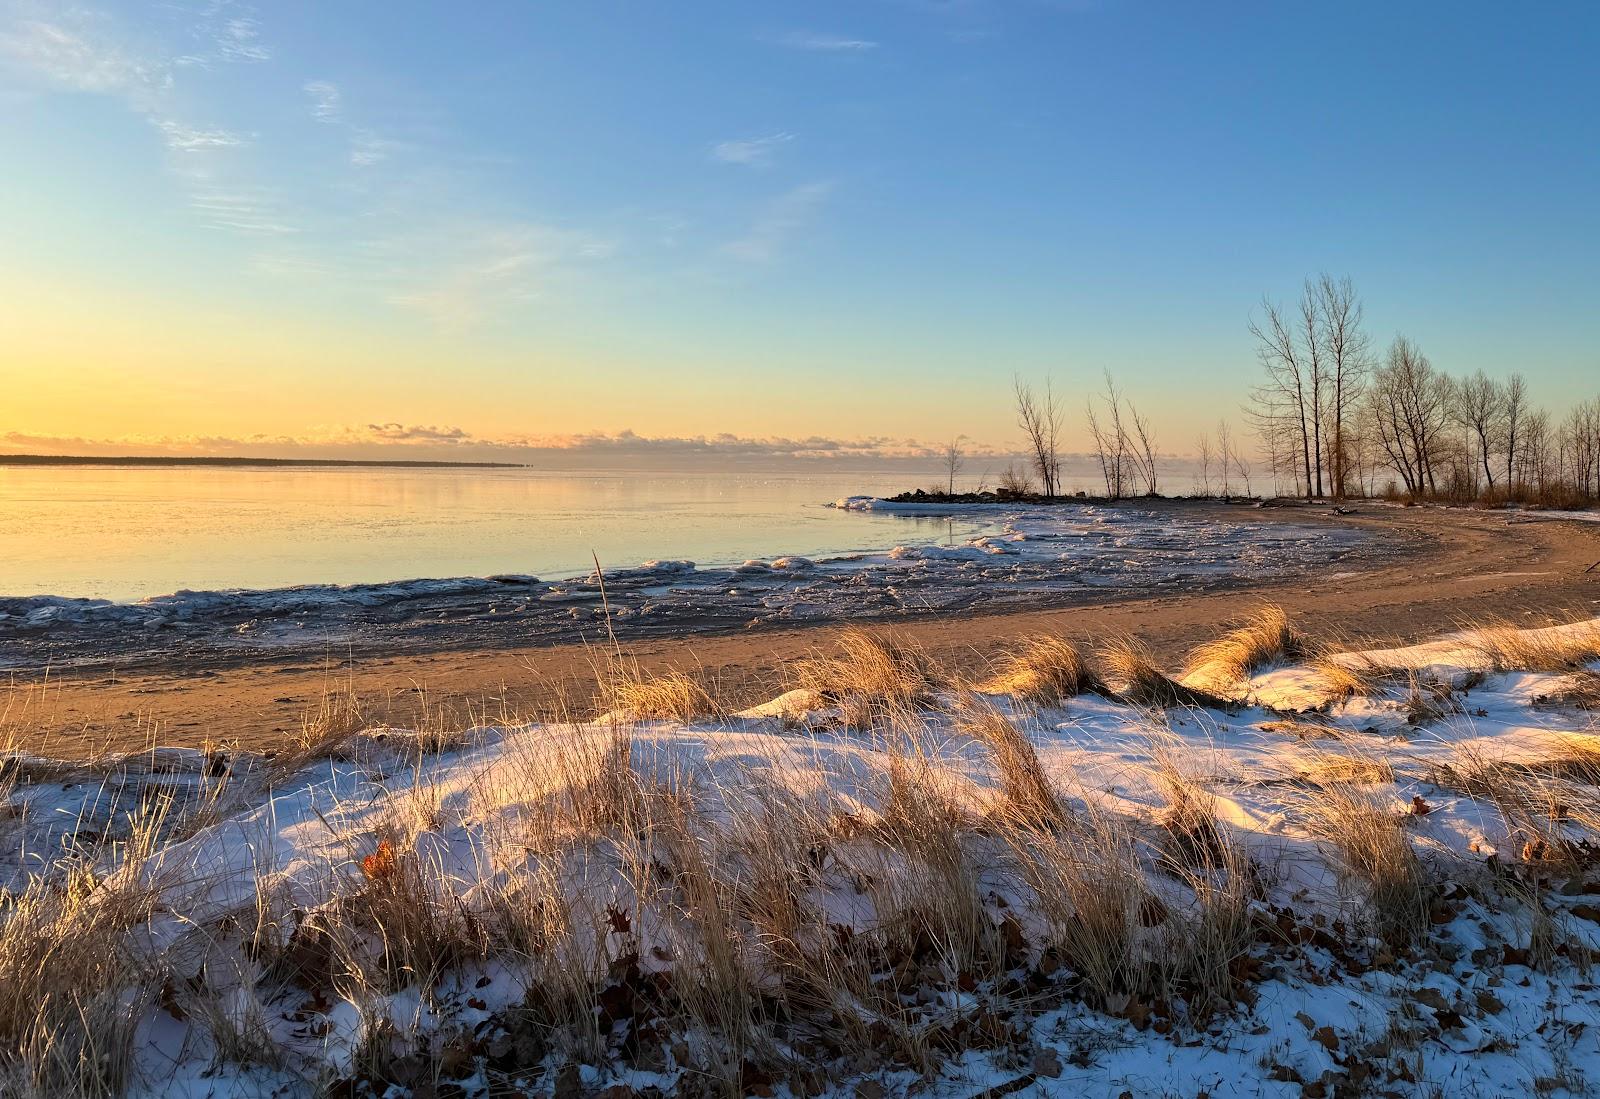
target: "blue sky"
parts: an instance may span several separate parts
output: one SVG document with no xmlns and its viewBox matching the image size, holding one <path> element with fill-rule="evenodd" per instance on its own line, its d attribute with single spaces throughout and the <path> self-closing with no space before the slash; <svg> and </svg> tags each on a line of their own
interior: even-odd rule
<svg viewBox="0 0 1600 1099">
<path fill-rule="evenodd" d="M 1600 5 L 1196 3 L 862 0 L 853 3 L 71 4 L 0 0 L 0 288 L 7 300 L 0 437 L 212 448 L 528 442 L 622 432 L 862 441 L 891 448 L 961 432 L 1001 448 L 1015 441 L 1005 394 L 1012 372 L 1053 377 L 1074 401 L 1108 368 L 1153 413 L 1164 449 L 1182 451 L 1220 415 L 1237 417 L 1255 368 L 1246 322 L 1263 293 L 1287 299 L 1316 271 L 1353 276 L 1379 344 L 1403 329 L 1446 371 L 1524 372 L 1547 403 L 1600 388 L 1600 75 Z"/>
</svg>

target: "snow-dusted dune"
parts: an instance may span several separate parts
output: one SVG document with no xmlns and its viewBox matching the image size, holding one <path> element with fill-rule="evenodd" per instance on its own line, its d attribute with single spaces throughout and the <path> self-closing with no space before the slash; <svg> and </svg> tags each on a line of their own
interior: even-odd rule
<svg viewBox="0 0 1600 1099">
<path fill-rule="evenodd" d="M 703 965 L 709 913 L 685 895 L 686 843 L 722 875 L 729 905 L 759 878 L 751 843 L 818 826 L 829 839 L 791 886 L 793 904 L 835 935 L 869 939 L 899 921 L 916 855 L 874 838 L 912 780 L 970 823 L 958 830 L 975 913 L 1016 940 L 995 973 L 941 970 L 939 948 L 903 1018 L 946 1036 L 992 1014 L 1008 1019 L 1005 1041 L 956 1041 L 930 1077 L 888 1055 L 837 1055 L 816 1083 L 837 1093 L 966 1095 L 1031 1076 L 1050 1094 L 1326 1095 L 1358 1078 L 1380 1093 L 1583 1094 L 1600 1084 L 1600 1000 L 1582 959 L 1600 944 L 1600 872 L 1592 863 L 1600 743 L 1592 708 L 1600 620 L 1516 637 L 1588 658 L 1590 670 L 1508 671 L 1468 634 L 1417 647 L 1331 658 L 1371 680 L 1353 697 L 1332 694 L 1326 666 L 1285 664 L 1215 688 L 1233 697 L 1231 708 L 1149 710 L 1094 693 L 1035 708 L 1009 695 L 939 692 L 889 726 L 849 728 L 835 699 L 800 690 L 723 720 L 481 728 L 430 746 L 397 729 L 358 734 L 297 767 L 245 755 L 165 751 L 79 768 L 15 756 L 4 770 L 4 874 L 13 891 L 63 879 L 76 857 L 123 863 L 100 890 L 149 890 L 151 908 L 118 942 L 132 956 L 129 1090 L 146 1095 L 302 1094 L 319 1080 L 410 1082 L 391 1094 L 418 1094 L 419 1064 L 465 1095 L 621 1088 L 673 1094 L 704 1071 L 702 1043 L 732 1040 L 692 1014 L 634 1033 L 645 1017 L 605 1009 L 590 1047 L 549 1037 L 511 1070 L 505 1052 L 531 993 L 551 981 L 556 948 L 496 937 L 424 974 L 402 968 L 383 984 L 284 973 L 318 919 L 350 921 L 338 948 L 376 968 L 390 938 L 416 933 L 389 925 L 370 897 L 404 870 L 448 918 L 499 929 L 508 904 L 564 912 L 544 932 L 593 955 L 596 987 L 621 987 Z M 998 716 L 1031 744 L 1063 817 L 1027 844 L 1080 835 L 1121 844 L 1150 899 L 1126 944 L 1129 956 L 1190 950 L 1224 877 L 1248 867 L 1242 935 L 1230 1001 L 1200 1012 L 1196 989 L 1179 981 L 1164 998 L 1087 995 L 1054 923 L 1016 841 L 1012 779 L 993 743 L 972 734 L 974 713 Z M 1382 938 L 1370 904 L 1373 888 L 1328 822 L 1332 804 L 1399 837 L 1429 877 L 1425 935 L 1405 945 Z M 1173 860 L 1175 798 L 1199 805 L 1229 857 L 1182 869 Z M 786 989 L 785 956 L 733 908 L 718 916 L 745 943 L 740 964 L 769 996 Z M 748 1039 L 757 1091 L 798 1086 L 781 1072 L 780 1030 Z M 694 825 L 639 856 L 644 816 L 666 807 Z M 154 814 L 167 818 L 148 849 L 131 839 Z M 596 785 L 623 780 L 630 795 L 598 795 Z M 603 802 L 610 824 L 579 819 Z"/>
</svg>

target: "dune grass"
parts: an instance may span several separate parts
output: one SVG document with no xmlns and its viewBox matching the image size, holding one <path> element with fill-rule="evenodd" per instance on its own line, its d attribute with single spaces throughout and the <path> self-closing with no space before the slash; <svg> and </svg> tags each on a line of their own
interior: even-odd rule
<svg viewBox="0 0 1600 1099">
<path fill-rule="evenodd" d="M 1480 626 L 1468 632 L 1465 645 L 1492 671 L 1562 672 L 1580 669 L 1586 664 L 1600 659 L 1600 626 L 1592 622 L 1576 623 L 1553 630 L 1528 631 L 1503 621 Z"/>
<path fill-rule="evenodd" d="M 995 673 L 979 688 L 986 693 L 1009 694 L 1030 705 L 1056 707 L 1081 694 L 1102 689 L 1099 679 L 1077 646 L 1061 635 L 1044 633 L 1027 637 L 1002 657 Z"/>
<path fill-rule="evenodd" d="M 686 724 L 703 719 L 720 720 L 726 716 L 726 710 L 713 692 L 699 678 L 678 670 L 652 675 L 644 674 L 633 660 L 614 661 L 610 674 L 602 685 L 602 697 L 606 698 L 613 712 L 630 719 L 642 721 L 663 720 Z"/>
<path fill-rule="evenodd" d="M 1365 889 L 1365 917 L 1373 929 L 1392 949 L 1408 948 L 1428 926 L 1432 884 L 1405 831 L 1406 817 L 1357 786 L 1323 785 L 1307 807 L 1314 830 L 1335 851 L 1345 868 Z"/>
<path fill-rule="evenodd" d="M 1233 703 L 1213 693 L 1180 683 L 1160 668 L 1150 648 L 1142 642 L 1128 637 L 1109 639 L 1097 653 L 1100 667 L 1108 685 L 1118 698 L 1132 705 L 1155 709 L 1182 707 L 1230 709 Z"/>
<path fill-rule="evenodd" d="M 1002 793 L 1008 812 L 1042 827 L 1060 826 L 1065 820 L 1065 813 L 1032 743 L 1013 720 L 975 696 L 967 696 L 956 713 L 957 728 L 986 746 L 994 759 Z"/>
<path fill-rule="evenodd" d="M 1249 615 L 1241 625 L 1217 638 L 1199 645 L 1190 653 L 1184 672 L 1185 677 L 1222 686 L 1231 686 L 1240 683 L 1262 667 L 1301 655 L 1305 640 L 1304 635 L 1290 625 L 1287 614 L 1280 606 L 1268 604 Z"/>
<path fill-rule="evenodd" d="M 156 905 L 156 891 L 124 868 L 137 865 L 155 837 L 155 822 L 147 822 L 130 842 L 96 857 L 84 856 L 64 868 L 56 881 L 38 877 L 0 903 L 0 1093 L 41 1097 L 53 1095 L 119 1096 L 130 1073 L 133 1035 L 139 1014 L 155 993 L 150 982 L 160 963 L 134 941 L 129 933 L 149 919 Z M 106 869 L 105 860 L 120 865 Z"/>
<path fill-rule="evenodd" d="M 913 714 L 919 708 L 933 704 L 940 678 L 927 654 L 891 632 L 849 627 L 836 633 L 833 654 L 820 654 L 800 661 L 793 671 L 801 687 L 840 707 L 845 725 L 864 729 L 897 722 Z"/>
<path fill-rule="evenodd" d="M 1600 734 L 1551 735 L 1545 757 L 1509 763 L 1465 748 L 1422 764 L 1355 727 L 1329 751 L 1292 721 L 1294 740 L 1258 732 L 1277 783 L 1291 785 L 1270 828 L 1255 829 L 1233 801 L 1254 776 L 1228 771 L 1184 722 L 1224 734 L 1214 716 L 1147 711 L 1231 705 L 1165 673 L 1146 646 L 1125 638 L 1103 647 L 1095 670 L 1059 635 L 1027 638 L 979 691 L 951 689 L 928 656 L 892 633 L 848 629 L 793 674 L 844 718 L 816 732 L 726 721 L 713 693 L 691 675 L 623 673 L 608 683 L 611 721 L 498 729 L 493 769 L 433 786 L 424 758 L 475 742 L 441 714 L 428 737 L 376 742 L 352 693 L 334 693 L 308 718 L 290 762 L 347 758 L 366 777 L 359 803 L 317 806 L 321 846 L 336 853 L 319 900 L 287 899 L 289 882 L 264 868 L 254 902 L 185 931 L 206 940 L 203 965 L 148 951 L 148 932 L 174 887 L 206 892 L 215 882 L 154 880 L 135 873 L 160 843 L 217 825 L 236 802 L 196 798 L 206 815 L 180 833 L 168 799 L 132 829 L 0 897 L 0 1095 L 121 1094 L 132 1070 L 133 1024 L 149 1005 L 190 1020 L 219 1076 L 252 1067 L 317 1087 L 365 1082 L 436 1085 L 455 1044 L 487 1058 L 487 1043 L 432 1023 L 455 1010 L 453 975 L 510 972 L 519 994 L 482 1017 L 519 1064 L 572 1067 L 647 1056 L 705 1094 L 808 1093 L 867 1072 L 910 1072 L 928 1078 L 981 1045 L 1022 1061 L 1038 1013 L 1064 1002 L 1195 1033 L 1248 997 L 1261 962 L 1283 946 L 1269 845 L 1290 833 L 1303 851 L 1319 851 L 1353 896 L 1341 956 L 1407 955 L 1430 928 L 1442 882 L 1464 864 L 1419 855 L 1428 803 L 1410 810 L 1391 784 L 1424 780 L 1496 809 L 1531 912 L 1551 903 L 1540 877 L 1588 871 L 1587 852 L 1565 837 L 1568 824 L 1599 830 Z M 1271 607 L 1190 659 L 1219 681 L 1311 650 Z M 1091 689 L 1136 706 L 1112 733 L 1133 738 L 1099 755 L 1093 782 L 1073 771 L 1070 735 L 1041 755 L 1043 737 L 1083 717 L 1049 710 Z M 352 1020 L 337 1070 L 290 1055 L 272 1034 L 284 1013 L 333 1014 Z M 1570 670 L 1582 651 L 1498 640 L 1496 652 Z M 228 797 L 255 781 L 280 791 L 287 760 L 251 772 L 242 760 Z M 727 756 L 721 769 L 693 770 L 672 754 L 687 740 Z M 1445 717 L 1444 702 L 1419 679 L 1414 694 Z M 62 779 L 14 769 L 0 784 Z M 1393 692 L 1380 703 L 1402 714 L 1409 701 Z M 1088 721 L 1116 707 L 1097 700 Z"/>
</svg>

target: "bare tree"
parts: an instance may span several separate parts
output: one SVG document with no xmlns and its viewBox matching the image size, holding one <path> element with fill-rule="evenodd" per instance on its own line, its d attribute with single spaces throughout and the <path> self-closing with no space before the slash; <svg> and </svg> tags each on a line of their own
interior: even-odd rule
<svg viewBox="0 0 1600 1099">
<path fill-rule="evenodd" d="M 1318 305 L 1317 337 L 1323 346 L 1323 359 L 1332 384 L 1326 411 L 1329 422 L 1329 463 L 1332 490 L 1337 499 L 1348 495 L 1347 480 L 1350 460 L 1349 427 L 1366 378 L 1371 368 L 1369 341 L 1363 329 L 1364 308 L 1348 275 L 1338 280 L 1324 273 L 1318 279 L 1314 291 Z"/>
<path fill-rule="evenodd" d="M 1094 398 L 1090 397 L 1086 403 L 1086 421 L 1095 449 L 1097 461 L 1101 472 L 1107 498 L 1115 499 L 1121 496 L 1121 458 L 1117 452 L 1117 444 L 1115 432 L 1102 426 L 1096 411 Z"/>
<path fill-rule="evenodd" d="M 1495 488 L 1495 477 L 1490 458 L 1500 448 L 1505 432 L 1504 414 L 1505 408 L 1504 395 L 1499 385 L 1480 371 L 1456 385 L 1455 416 L 1467 433 L 1469 444 L 1475 449 L 1490 492 Z"/>
<path fill-rule="evenodd" d="M 1281 307 L 1264 298 L 1262 317 L 1249 325 L 1266 378 L 1254 391 L 1254 404 L 1248 411 L 1269 458 L 1276 485 L 1277 474 L 1287 474 L 1309 500 L 1330 491 L 1336 498 L 1345 495 L 1349 461 L 1348 428 L 1371 366 L 1369 344 L 1363 329 L 1363 306 L 1350 279 L 1323 274 L 1304 283 L 1296 317 L 1289 318 Z"/>
<path fill-rule="evenodd" d="M 1203 496 L 1211 496 L 1211 477 L 1210 472 L 1213 459 L 1212 443 L 1209 435 L 1202 433 L 1198 442 L 1198 454 L 1201 470 L 1200 480 L 1197 486 Z"/>
<path fill-rule="evenodd" d="M 1418 348 L 1403 336 L 1397 336 L 1390 348 L 1385 365 L 1377 371 L 1369 397 L 1369 408 L 1378 443 L 1392 468 L 1400 475 L 1409 494 L 1419 496 L 1437 491 L 1437 465 L 1453 401 L 1452 380 L 1435 370 Z"/>
<path fill-rule="evenodd" d="M 1310 496 L 1314 472 L 1314 495 L 1320 497 L 1324 495 L 1323 472 L 1323 432 L 1324 392 L 1332 387 L 1322 350 L 1320 298 L 1311 281 L 1306 280 L 1300 302 L 1300 329 L 1301 349 L 1309 391 L 1307 396 L 1310 430 L 1310 455 L 1307 471 L 1307 489 Z"/>
<path fill-rule="evenodd" d="M 1221 482 L 1221 494 L 1225 499 L 1231 496 L 1231 470 L 1233 457 L 1231 429 L 1226 420 L 1219 420 L 1217 432 Z"/>
<path fill-rule="evenodd" d="M 1242 450 L 1234 448 L 1233 461 L 1234 469 L 1242 483 L 1244 495 L 1248 498 L 1253 495 L 1251 487 L 1251 466 Z"/>
<path fill-rule="evenodd" d="M 1278 435 L 1286 430 L 1292 433 L 1297 444 L 1298 474 L 1308 500 L 1313 497 L 1312 465 L 1312 428 L 1316 413 L 1311 395 L 1312 381 L 1308 364 L 1295 331 L 1279 306 L 1263 299 L 1264 320 L 1250 323 L 1250 332 L 1256 338 L 1258 358 L 1266 372 L 1266 379 L 1254 392 L 1256 402 L 1248 413 L 1263 437 Z"/>
<path fill-rule="evenodd" d="M 1135 476 L 1142 480 L 1146 495 L 1157 495 L 1158 488 L 1157 450 L 1153 432 L 1147 419 L 1122 395 L 1109 371 L 1104 371 L 1105 389 L 1099 399 L 1106 417 L 1103 422 L 1096 408 L 1096 398 L 1092 397 L 1087 401 L 1086 416 L 1108 498 L 1119 499 L 1127 495 Z"/>
<path fill-rule="evenodd" d="M 1024 497 L 1032 494 L 1034 487 L 1027 469 L 1011 461 L 1001 473 L 997 487 L 999 495 L 1003 497 Z"/>
<path fill-rule="evenodd" d="M 943 463 L 947 478 L 947 494 L 954 496 L 954 481 L 964 462 L 964 453 L 960 444 L 966 437 L 962 435 L 957 435 L 950 440 L 943 450 Z"/>
<path fill-rule="evenodd" d="M 1522 417 L 1521 438 L 1519 444 L 1516 482 L 1523 486 L 1523 491 L 1531 490 L 1535 499 L 1543 499 L 1547 496 L 1552 478 L 1551 430 L 1549 416 L 1545 409 L 1531 409 Z"/>
<path fill-rule="evenodd" d="M 1530 410 L 1524 380 L 1520 374 L 1513 373 L 1502 389 L 1502 414 L 1504 429 L 1503 440 L 1506 464 L 1506 485 L 1508 496 L 1516 496 L 1518 487 L 1516 476 L 1519 449 L 1522 442 L 1526 420 Z"/>
<path fill-rule="evenodd" d="M 1134 453 L 1136 466 L 1145 484 L 1145 495 L 1158 496 L 1158 456 L 1155 438 L 1147 418 L 1139 412 L 1130 400 L 1128 404 L 1129 418 L 1133 426 L 1133 440 L 1136 445 Z"/>
<path fill-rule="evenodd" d="M 1058 446 L 1062 423 L 1062 409 L 1053 391 L 1053 382 L 1047 378 L 1042 399 L 1036 395 L 1031 385 L 1017 376 L 1013 378 L 1018 423 L 1027 437 L 1032 466 L 1042 484 L 1047 498 L 1055 498 L 1059 489 L 1060 467 Z"/>
<path fill-rule="evenodd" d="M 1585 500 L 1600 498 L 1600 396 L 1574 407 L 1561 427 L 1562 446 L 1567 455 L 1566 462 L 1570 479 L 1578 495 Z"/>
</svg>

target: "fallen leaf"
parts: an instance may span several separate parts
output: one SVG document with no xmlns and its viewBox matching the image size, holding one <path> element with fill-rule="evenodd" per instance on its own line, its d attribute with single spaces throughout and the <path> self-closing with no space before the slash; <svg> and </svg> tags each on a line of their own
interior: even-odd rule
<svg viewBox="0 0 1600 1099">
<path fill-rule="evenodd" d="M 1056 1053 L 1052 1050 L 1045 1049 L 1035 1054 L 1031 1066 L 1033 1073 L 1040 1077 L 1057 1078 L 1063 1073 L 1062 1065 Z"/>
</svg>

